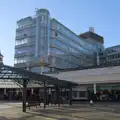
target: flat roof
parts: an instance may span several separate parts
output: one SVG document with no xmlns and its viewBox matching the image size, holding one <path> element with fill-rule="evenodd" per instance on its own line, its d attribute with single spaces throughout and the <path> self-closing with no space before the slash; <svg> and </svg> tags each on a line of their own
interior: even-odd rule
<svg viewBox="0 0 120 120">
<path fill-rule="evenodd" d="M 26 70 L 20 69 L 21 68 L 16 68 L 11 66 L 3 65 L 4 64 L 0 65 L 0 79 L 9 79 L 14 80 L 20 84 L 22 84 L 22 81 L 20 80 L 25 79 L 30 81 L 34 81 L 38 83 L 39 84 L 44 84 L 42 83 L 46 82 L 46 84 L 51 85 L 58 85 L 62 87 L 76 86 L 78 84 L 76 83 L 71 82 L 64 80 L 63 80 L 53 77 L 41 74 L 40 74 Z"/>
</svg>

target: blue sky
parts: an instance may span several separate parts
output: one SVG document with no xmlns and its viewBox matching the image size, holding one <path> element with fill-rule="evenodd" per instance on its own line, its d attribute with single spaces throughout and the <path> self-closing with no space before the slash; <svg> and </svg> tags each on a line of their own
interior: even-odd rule
<svg viewBox="0 0 120 120">
<path fill-rule="evenodd" d="M 16 21 L 23 17 L 36 15 L 35 14 L 35 8 L 45 8 L 49 10 L 51 15 L 51 17 L 55 18 L 73 31 L 77 34 L 87 31 L 90 26 L 91 28 L 91 26 L 95 28 L 95 32 L 103 36 L 104 36 L 105 46 L 106 47 L 114 45 L 120 44 L 120 36 L 119 38 L 120 30 L 120 0 L 1 0 L 0 3 L 0 16 L 1 14 L 0 21 L 0 48 L 4 56 L 4 63 L 8 65 L 13 65 L 14 55 L 15 32 L 16 26 Z"/>
</svg>

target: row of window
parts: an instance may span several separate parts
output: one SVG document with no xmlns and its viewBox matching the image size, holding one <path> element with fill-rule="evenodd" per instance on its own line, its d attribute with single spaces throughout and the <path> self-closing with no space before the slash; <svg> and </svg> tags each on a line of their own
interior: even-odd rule
<svg viewBox="0 0 120 120">
<path fill-rule="evenodd" d="M 76 98 L 79 97 L 86 97 L 86 91 L 73 91 L 72 94 L 72 96 Z"/>
<path fill-rule="evenodd" d="M 24 44 L 28 42 L 28 39 L 26 38 L 22 38 L 24 39 L 17 40 L 15 41 L 15 45 L 19 45 Z"/>
<path fill-rule="evenodd" d="M 88 53 L 89 51 L 83 47 L 78 43 L 75 43 L 73 39 L 72 41 L 68 36 L 64 36 L 63 34 L 59 33 L 58 32 L 56 38 L 58 38 L 58 39 L 63 41 L 70 46 L 75 48 L 79 50 L 79 52 L 84 53 Z"/>
<path fill-rule="evenodd" d="M 16 37 L 22 36 L 26 36 L 25 32 L 23 31 L 25 30 L 21 30 L 16 32 Z"/>
<path fill-rule="evenodd" d="M 28 53 L 32 53 L 30 52 L 34 53 L 35 51 L 35 47 L 33 46 L 28 46 L 30 47 L 26 47 L 16 48 L 15 50 L 15 54 L 19 54 Z"/>
<path fill-rule="evenodd" d="M 30 20 L 26 21 L 17 23 L 17 28 L 23 28 L 27 26 L 30 26 L 36 23 L 36 20 L 34 19 L 31 21 L 32 20 L 28 21 Z"/>
<path fill-rule="evenodd" d="M 88 41 L 90 40 L 86 41 L 84 39 L 84 41 L 76 35 L 62 25 L 57 22 L 54 21 L 53 24 L 56 29 L 60 32 L 64 34 L 64 35 L 68 37 L 69 41 L 68 43 L 70 43 L 72 40 L 73 42 L 71 45 L 75 44 L 73 45 L 78 48 L 78 44 L 80 48 L 80 46 L 82 46 L 86 49 L 88 49 L 90 53 L 91 50 L 91 52 L 95 50 L 96 49 L 98 49 L 98 44 L 97 44 L 90 42 Z M 86 52 L 88 52 L 87 50 Z"/>
<path fill-rule="evenodd" d="M 80 64 L 81 59 L 80 61 L 80 59 L 68 54 L 65 52 L 61 50 L 56 48 L 52 48 L 51 50 L 53 55 L 58 56 L 58 57 L 66 60 L 69 61 L 79 64 Z"/>
<path fill-rule="evenodd" d="M 15 59 L 14 62 L 14 64 L 23 63 L 27 61 L 26 59 L 20 58 L 19 59 Z"/>
<path fill-rule="evenodd" d="M 30 24 L 17 24 L 17 28 L 22 28 Z"/>
<path fill-rule="evenodd" d="M 67 59 L 67 60 L 63 58 L 62 58 L 59 56 L 51 56 L 49 59 L 49 63 L 53 65 L 56 65 L 56 67 L 65 68 L 73 67 L 77 67 L 80 66 L 75 63 L 71 62 Z"/>
<path fill-rule="evenodd" d="M 84 61 L 93 62 L 93 60 L 92 57 L 90 57 L 90 55 L 80 54 L 80 52 L 70 47 L 69 47 L 69 50 L 66 51 L 65 54 L 62 52 L 65 58 L 67 59 L 70 59 L 69 56 L 73 56 L 76 60 L 73 61 L 78 63 L 77 64 L 80 64 L 80 63 L 83 64 L 83 62 L 82 61 L 84 60 Z M 64 45 L 62 45 L 63 43 L 61 42 L 61 44 L 58 44 L 59 43 L 59 41 L 56 41 L 56 44 L 58 44 L 58 48 L 59 48 Z M 57 52 L 54 52 L 55 54 L 57 54 Z M 53 49 L 55 51 L 55 50 L 57 51 L 56 49 Z M 70 49 L 73 51 L 70 51 Z M 58 51 L 61 51 L 61 50 L 58 50 Z M 72 53 L 71 55 L 70 53 Z M 67 56 L 68 58 L 66 58 Z M 70 52 L 70 53 L 67 52 Z M 64 44 L 65 45 L 65 44 Z M 65 47 L 64 47 L 65 48 Z M 64 51 L 65 51 L 65 50 Z"/>
<path fill-rule="evenodd" d="M 35 43 L 35 36 L 31 36 L 29 37 L 20 39 L 16 39 L 15 44 L 16 46 L 19 45 L 25 44 L 29 42 L 30 43 Z"/>
<path fill-rule="evenodd" d="M 30 27 L 17 31 L 16 32 L 16 37 L 22 36 L 26 36 L 35 34 L 36 30 L 36 28 L 34 27 Z"/>
<path fill-rule="evenodd" d="M 69 39 L 68 36 L 66 37 L 60 33 L 57 33 L 57 36 L 55 36 L 61 40 L 65 40 L 63 41 L 66 42 L 66 43 L 71 45 L 75 47 L 75 48 L 79 48 L 80 46 L 80 45 Z M 55 33 L 56 35 L 56 32 Z"/>
<path fill-rule="evenodd" d="M 61 48 L 65 49 L 73 53 L 80 53 L 80 50 L 76 50 L 82 47 L 79 46 L 79 48 L 77 47 L 74 48 L 64 43 L 59 40 L 55 40 L 57 39 L 53 40 L 53 44 L 54 44 Z M 76 48 L 76 49 L 75 50 L 75 48 Z"/>
<path fill-rule="evenodd" d="M 14 60 L 14 64 L 22 63 L 32 60 L 34 56 L 26 56 L 24 57 L 15 58 Z"/>
<path fill-rule="evenodd" d="M 116 55 L 111 55 L 107 57 L 107 60 L 110 60 L 120 58 L 120 54 L 114 54 Z"/>
<path fill-rule="evenodd" d="M 62 25 L 57 22 L 58 21 L 53 21 L 52 24 L 53 27 L 54 25 L 54 29 L 55 28 L 67 36 L 71 39 L 75 41 L 81 45 L 82 45 L 83 47 L 85 42 L 83 41 L 76 35 L 68 29 Z"/>
<path fill-rule="evenodd" d="M 77 53 L 76 54 L 74 53 L 75 56 L 72 55 L 67 53 L 67 52 L 61 50 L 56 48 L 51 48 L 51 54 L 59 57 L 59 58 L 66 59 L 64 60 L 70 61 L 74 63 L 76 63 L 80 65 L 86 64 L 86 62 L 92 63 L 93 61 L 89 56 L 83 55 L 83 57 L 85 60 L 79 58 L 78 56 L 80 55 Z M 76 55 L 77 57 L 75 57 Z"/>
<path fill-rule="evenodd" d="M 64 68 L 69 68 L 78 67 L 78 65 L 76 65 L 76 64 L 69 61 L 58 58 L 57 57 L 55 62 L 56 66 L 58 66 Z"/>
<path fill-rule="evenodd" d="M 51 54 L 53 55 L 57 55 L 55 54 L 60 55 L 65 55 L 67 54 L 63 51 L 59 49 L 55 48 L 51 48 Z"/>
<path fill-rule="evenodd" d="M 85 41 L 81 43 L 80 41 L 83 41 L 78 37 L 77 36 L 78 40 L 76 42 L 75 39 L 71 39 L 71 37 L 67 36 L 69 40 L 69 42 L 68 43 L 73 46 L 80 49 L 81 51 L 86 52 L 92 52 L 96 50 L 97 50 L 97 49 L 102 47 L 103 48 L 99 43 L 99 45 L 94 43 L 92 43 L 88 41 L 83 40 Z M 79 39 L 79 43 L 78 41 Z M 58 36 L 59 38 L 59 35 Z M 84 47 L 84 48 L 83 49 L 83 47 Z"/>
<path fill-rule="evenodd" d="M 80 51 L 78 49 L 77 51 L 78 48 L 75 49 L 75 48 L 72 47 L 67 45 L 68 44 L 64 44 L 64 43 L 60 41 L 55 39 L 54 41 L 53 39 L 53 44 L 57 45 L 59 48 L 62 48 L 70 52 L 75 53 L 79 53 L 80 55 Z M 80 49 L 80 46 L 79 47 Z"/>
</svg>

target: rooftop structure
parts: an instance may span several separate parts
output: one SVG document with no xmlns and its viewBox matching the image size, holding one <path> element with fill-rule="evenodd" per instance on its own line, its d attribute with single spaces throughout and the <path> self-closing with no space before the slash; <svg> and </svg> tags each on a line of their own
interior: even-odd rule
<svg viewBox="0 0 120 120">
<path fill-rule="evenodd" d="M 81 37 L 85 39 L 89 39 L 90 38 L 96 41 L 97 42 L 102 43 L 100 44 L 104 44 L 104 38 L 103 37 L 99 35 L 94 32 L 94 28 L 92 28 L 90 27 L 88 32 L 87 32 L 80 34 L 80 38 Z"/>
</svg>

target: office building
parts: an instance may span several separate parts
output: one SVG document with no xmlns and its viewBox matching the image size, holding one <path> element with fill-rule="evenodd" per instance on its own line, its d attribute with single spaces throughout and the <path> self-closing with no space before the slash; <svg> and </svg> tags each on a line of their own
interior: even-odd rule
<svg viewBox="0 0 120 120">
<path fill-rule="evenodd" d="M 95 64 L 96 64 L 96 60 L 97 54 L 100 51 L 104 50 L 103 42 L 104 43 L 103 37 L 100 36 L 95 33 L 93 28 L 91 27 L 89 31 L 78 35 L 73 32 L 61 23 L 55 19 L 51 17 L 49 11 L 45 9 L 38 9 L 37 8 L 35 17 L 28 17 L 21 19 L 17 21 L 16 35 L 15 42 L 15 51 L 14 62 L 14 66 L 17 67 L 30 70 L 35 72 L 46 71 L 50 71 L 52 67 L 54 70 L 58 69 L 77 68 L 75 67 L 91 66 Z M 46 66 L 42 69 L 40 69 L 40 61 L 44 62 L 44 66 Z"/>
<path fill-rule="evenodd" d="M 105 65 L 103 64 L 113 65 L 114 64 L 115 65 L 120 64 L 120 45 L 116 45 L 116 46 L 109 47 L 105 49 L 105 50 L 100 53 L 99 54 L 99 58 L 100 64 Z"/>
</svg>

